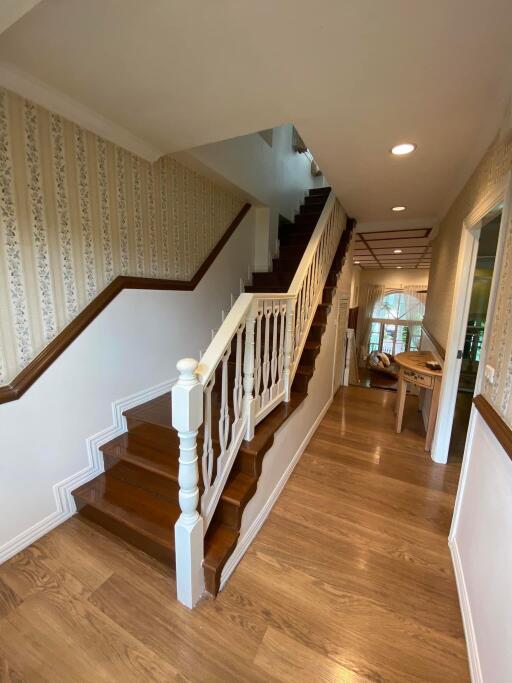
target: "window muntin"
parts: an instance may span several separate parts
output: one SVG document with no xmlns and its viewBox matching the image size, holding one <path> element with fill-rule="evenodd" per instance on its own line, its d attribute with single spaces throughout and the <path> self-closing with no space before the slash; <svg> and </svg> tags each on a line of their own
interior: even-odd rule
<svg viewBox="0 0 512 683">
<path fill-rule="evenodd" d="M 387 293 L 375 304 L 371 321 L 368 349 L 369 353 L 378 350 L 393 356 L 399 353 L 410 350 L 415 351 L 419 350 L 421 334 L 421 323 L 424 313 L 424 304 L 418 297 L 403 291 L 393 291 Z"/>
<path fill-rule="evenodd" d="M 372 317 L 374 319 L 416 321 L 422 321 L 424 314 L 424 305 L 422 301 L 416 297 L 403 291 L 387 292 L 375 305 Z"/>
</svg>

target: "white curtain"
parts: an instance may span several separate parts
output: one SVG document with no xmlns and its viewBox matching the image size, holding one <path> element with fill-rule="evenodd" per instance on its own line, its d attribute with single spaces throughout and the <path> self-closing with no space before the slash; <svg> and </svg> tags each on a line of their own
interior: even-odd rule
<svg viewBox="0 0 512 683">
<path fill-rule="evenodd" d="M 425 285 L 408 285 L 403 287 L 404 293 L 410 296 L 408 300 L 410 304 L 408 312 L 406 316 L 409 320 L 408 326 L 409 328 L 409 338 L 411 338 L 413 334 L 413 323 L 410 321 L 416 321 L 419 325 L 422 322 L 424 314 L 427 294 L 426 292 Z"/>
<path fill-rule="evenodd" d="M 423 312 L 425 307 L 427 294 L 425 285 L 408 285 L 400 288 L 404 291 L 404 293 L 416 298 L 420 302 Z"/>
<path fill-rule="evenodd" d="M 368 284 L 366 299 L 364 306 L 363 315 L 361 319 L 361 324 L 358 324 L 357 344 L 359 352 L 358 355 L 360 365 L 364 365 L 368 352 L 368 348 L 371 329 L 371 320 L 376 303 L 383 297 L 386 292 L 386 286 L 378 284 Z"/>
<path fill-rule="evenodd" d="M 369 284 L 368 287 L 361 318 L 361 322 L 358 326 L 357 338 L 358 358 L 360 366 L 364 366 L 368 353 L 369 342 L 371 330 L 371 324 L 375 307 L 379 300 L 383 298 L 387 293 L 401 291 L 406 295 L 405 300 L 407 306 L 407 310 L 404 316 L 402 312 L 403 321 L 408 320 L 409 332 L 409 338 L 412 338 L 413 332 L 413 324 L 421 324 L 423 317 L 426 299 L 425 285 L 402 285 L 391 288 L 378 284 Z"/>
</svg>

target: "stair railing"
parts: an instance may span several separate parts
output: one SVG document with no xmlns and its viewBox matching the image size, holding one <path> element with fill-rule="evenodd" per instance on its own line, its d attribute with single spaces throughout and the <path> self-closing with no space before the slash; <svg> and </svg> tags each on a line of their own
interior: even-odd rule
<svg viewBox="0 0 512 683">
<path fill-rule="evenodd" d="M 344 227 L 342 207 L 332 191 L 327 200 L 289 288 L 288 293 L 294 297 L 295 301 L 294 321 L 295 319 L 293 354 L 293 359 L 291 364 L 289 389 L 293 380 L 322 294 Z"/>
<path fill-rule="evenodd" d="M 243 440 L 252 440 L 256 425 L 281 402 L 290 400 L 292 382 L 344 228 L 343 210 L 331 191 L 287 293 L 240 294 L 199 363 L 193 359 L 182 359 L 178 364 L 179 378 L 172 391 L 172 422 L 180 440 L 179 473 L 179 501 L 181 514 L 175 526 L 176 579 L 178 599 L 191 608 L 200 598 L 204 588 L 202 568 L 204 538 Z"/>
</svg>

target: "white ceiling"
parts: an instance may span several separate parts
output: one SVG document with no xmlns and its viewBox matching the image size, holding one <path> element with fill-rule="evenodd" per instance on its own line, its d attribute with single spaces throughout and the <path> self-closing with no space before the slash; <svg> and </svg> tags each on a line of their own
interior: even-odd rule
<svg viewBox="0 0 512 683">
<path fill-rule="evenodd" d="M 0 35 L 0 58 L 103 117 L 158 153 L 173 152 L 294 121 L 349 213 L 362 221 L 390 221 L 390 206 L 407 204 L 407 220 L 440 215 L 496 133 L 512 83 L 512 3 L 508 0 L 356 0 L 150 0 L 43 0 Z M 409 158 L 392 158 L 387 149 L 404 140 L 416 141 L 419 150 Z"/>
</svg>

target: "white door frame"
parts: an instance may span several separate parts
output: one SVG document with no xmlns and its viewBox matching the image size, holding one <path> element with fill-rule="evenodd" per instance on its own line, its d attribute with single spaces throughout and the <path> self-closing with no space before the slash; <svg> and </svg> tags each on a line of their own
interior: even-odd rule
<svg viewBox="0 0 512 683">
<path fill-rule="evenodd" d="M 433 440 L 431 456 L 434 461 L 440 463 L 447 462 L 462 360 L 457 358 L 457 351 L 464 348 L 464 343 L 481 228 L 483 219 L 488 213 L 502 205 L 502 212 L 496 258 L 486 319 L 490 321 L 493 316 L 505 243 L 506 234 L 511 210 L 512 188 L 512 176 L 510 172 L 500 179 L 463 221 L 452 307 L 444 364 L 436 427 Z M 480 363 L 475 386 L 475 394 L 480 391 L 485 365 L 490 325 L 486 324 L 483 338 Z"/>
<path fill-rule="evenodd" d="M 334 349 L 332 386 L 332 396 L 336 393 L 340 386 L 344 385 L 344 377 L 346 350 L 347 349 L 346 338 L 346 331 L 348 327 L 348 320 L 350 304 L 350 291 L 340 291 L 336 301 L 336 318 L 335 322 L 336 330 Z M 345 320 L 341 322 L 341 316 L 343 307 L 343 303 L 346 303 Z M 344 348 L 343 355 L 341 349 L 344 344 Z"/>
</svg>

